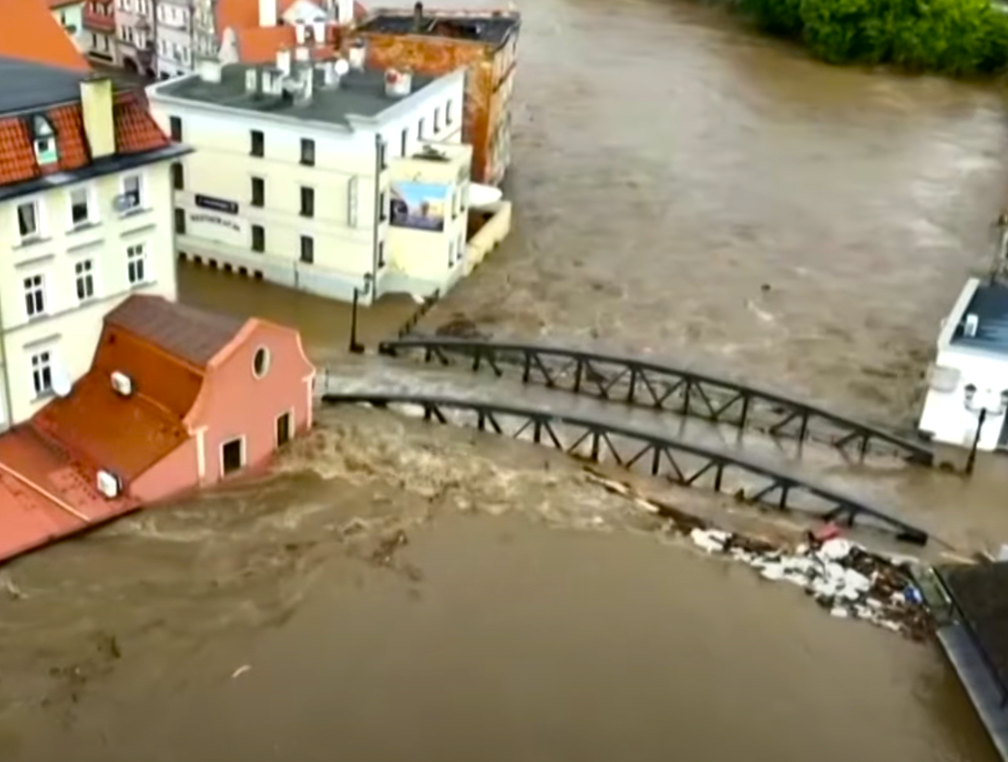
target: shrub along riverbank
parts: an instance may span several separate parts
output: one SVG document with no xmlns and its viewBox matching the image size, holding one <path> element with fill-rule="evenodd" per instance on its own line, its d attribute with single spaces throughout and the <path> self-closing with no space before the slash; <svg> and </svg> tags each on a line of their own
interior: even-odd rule
<svg viewBox="0 0 1008 762">
<path fill-rule="evenodd" d="M 803 41 L 818 58 L 833 64 L 893 65 L 911 71 L 943 73 L 954 76 L 973 76 L 996 73 L 1008 68 L 1008 14 L 994 7 L 986 0 L 738 0 L 740 9 L 753 17 L 759 26 L 771 33 Z"/>
</svg>

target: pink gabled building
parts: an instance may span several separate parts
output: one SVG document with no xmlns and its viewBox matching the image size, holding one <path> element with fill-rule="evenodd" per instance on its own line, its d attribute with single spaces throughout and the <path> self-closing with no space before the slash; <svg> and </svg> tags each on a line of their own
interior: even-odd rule
<svg viewBox="0 0 1008 762">
<path fill-rule="evenodd" d="M 311 427 L 315 369 L 306 358 L 298 331 L 256 318 L 241 320 L 174 303 L 158 297 L 133 295 L 107 315 L 91 368 L 66 395 L 50 402 L 28 424 L 0 437 L 0 560 L 142 506 L 221 481 L 266 463 L 277 449 Z"/>
</svg>

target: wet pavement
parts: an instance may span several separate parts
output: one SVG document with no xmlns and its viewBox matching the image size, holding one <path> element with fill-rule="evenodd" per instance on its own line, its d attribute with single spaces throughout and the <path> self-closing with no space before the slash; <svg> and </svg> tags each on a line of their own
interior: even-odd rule
<svg viewBox="0 0 1008 762">
<path fill-rule="evenodd" d="M 329 760 L 337 753 L 363 759 L 648 759 L 680 755 L 731 760 L 873 759 L 990 762 L 994 753 L 938 652 L 869 626 L 831 619 L 792 587 L 773 585 L 664 537 L 628 503 L 601 490 L 563 458 L 526 445 L 357 409 L 324 410 L 317 435 L 295 445 L 271 480 L 152 510 L 5 567 L 0 592 L 0 760 Z M 991 224 L 1008 194 L 1002 87 L 828 67 L 787 46 L 759 37 L 717 7 L 674 1 L 543 0 L 524 6 L 509 194 L 517 213 L 513 236 L 429 315 L 428 328 L 462 314 L 490 333 L 641 353 L 719 372 L 903 429 L 912 426 L 937 329 L 968 274 L 984 271 L 992 250 Z M 1003 500 L 1008 462 L 983 457 L 973 480 L 899 466 L 848 467 L 815 456 L 795 466 L 938 526 L 958 546 L 978 547 L 1008 537 Z M 346 359 L 349 308 L 188 265 L 179 274 L 185 301 L 296 323 L 316 361 L 372 385 L 405 383 L 402 373 Z M 362 314 L 361 337 L 371 346 L 402 323 L 415 306 L 404 297 Z M 746 512 L 700 492 L 662 487 L 682 509 L 745 521 Z M 383 542 L 400 530 L 409 538 L 383 565 Z M 545 402 L 549 391 L 513 388 L 506 393 Z M 682 433 L 702 441 L 723 433 L 699 426 Z M 752 439 L 754 455 L 793 464 Z M 635 424 L 676 428 L 680 421 L 633 418 Z"/>
</svg>

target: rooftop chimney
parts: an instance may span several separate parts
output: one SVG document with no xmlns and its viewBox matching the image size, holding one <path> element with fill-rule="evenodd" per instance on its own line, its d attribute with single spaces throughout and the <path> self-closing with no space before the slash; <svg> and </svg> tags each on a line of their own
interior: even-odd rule
<svg viewBox="0 0 1008 762">
<path fill-rule="evenodd" d="M 314 70 L 310 67 L 306 67 L 299 72 L 299 89 L 295 92 L 294 99 L 296 105 L 304 105 L 310 103 L 312 100 L 314 88 Z"/>
<path fill-rule="evenodd" d="M 424 19 L 424 10 L 423 3 L 419 1 L 414 4 L 413 18 L 414 31 L 421 31 Z"/>
<path fill-rule="evenodd" d="M 308 47 L 304 45 L 300 45 L 295 48 L 294 55 L 294 60 L 299 63 L 305 63 L 310 62 L 311 58 L 310 51 Z"/>
<path fill-rule="evenodd" d="M 410 94 L 412 90 L 412 73 L 408 70 L 398 70 L 394 68 L 388 68 L 385 73 L 385 90 L 386 96 L 393 98 L 402 98 Z"/>
<path fill-rule="evenodd" d="M 282 48 L 277 52 L 276 61 L 276 68 L 281 71 L 284 76 L 290 76 L 291 72 L 291 51 L 286 48 Z"/>
<path fill-rule="evenodd" d="M 245 77 L 245 89 L 246 93 L 251 95 L 259 92 L 260 88 L 260 73 L 258 69 L 254 68 L 250 68 L 246 70 Z"/>
<path fill-rule="evenodd" d="M 361 71 L 365 68 L 366 56 L 366 43 L 362 40 L 358 39 L 351 43 L 348 49 L 348 61 L 351 69 L 357 71 Z"/>
<path fill-rule="evenodd" d="M 259 6 L 259 27 L 275 27 L 277 24 L 277 0 L 258 0 Z"/>
<path fill-rule="evenodd" d="M 336 0 L 336 21 L 339 26 L 347 26 L 353 23 L 354 19 L 354 0 Z"/>
<path fill-rule="evenodd" d="M 84 130 L 92 159 L 97 159 L 115 154 L 116 149 L 113 109 L 113 91 L 111 78 L 93 75 L 80 83 L 81 102 Z"/>
<path fill-rule="evenodd" d="M 198 73 L 201 80 L 210 83 L 220 83 L 222 74 L 222 64 L 217 59 L 203 59 L 198 62 Z"/>
</svg>

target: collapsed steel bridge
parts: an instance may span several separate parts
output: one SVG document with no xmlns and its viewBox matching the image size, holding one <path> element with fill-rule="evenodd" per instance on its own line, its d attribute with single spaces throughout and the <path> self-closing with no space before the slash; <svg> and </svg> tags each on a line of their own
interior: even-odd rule
<svg viewBox="0 0 1008 762">
<path fill-rule="evenodd" d="M 933 466 L 934 454 L 926 445 L 815 406 L 745 384 L 676 367 L 629 357 L 546 345 L 476 340 L 411 334 L 380 343 L 378 352 L 391 356 L 421 352 L 425 362 L 436 361 L 447 367 L 468 363 L 473 371 L 488 369 L 500 378 L 508 370 L 519 373 L 523 383 L 533 383 L 612 401 L 655 408 L 740 428 L 752 428 L 774 437 L 826 443 L 848 455 L 854 450 L 862 460 L 870 452 L 890 452 L 918 464 Z"/>
<path fill-rule="evenodd" d="M 424 420 L 445 424 L 474 425 L 477 429 L 550 446 L 569 455 L 594 462 L 610 459 L 623 468 L 632 469 L 646 463 L 649 474 L 686 486 L 699 486 L 706 483 L 718 493 L 731 492 L 739 500 L 783 511 L 798 510 L 811 513 L 824 520 L 853 526 L 861 519 L 864 524 L 892 532 L 902 541 L 923 545 L 929 540 L 927 532 L 854 499 L 788 474 L 718 451 L 648 432 L 581 417 L 470 399 L 403 393 L 327 393 L 320 396 L 323 402 L 331 404 L 361 404 L 381 408 L 410 405 L 421 408 Z"/>
</svg>

